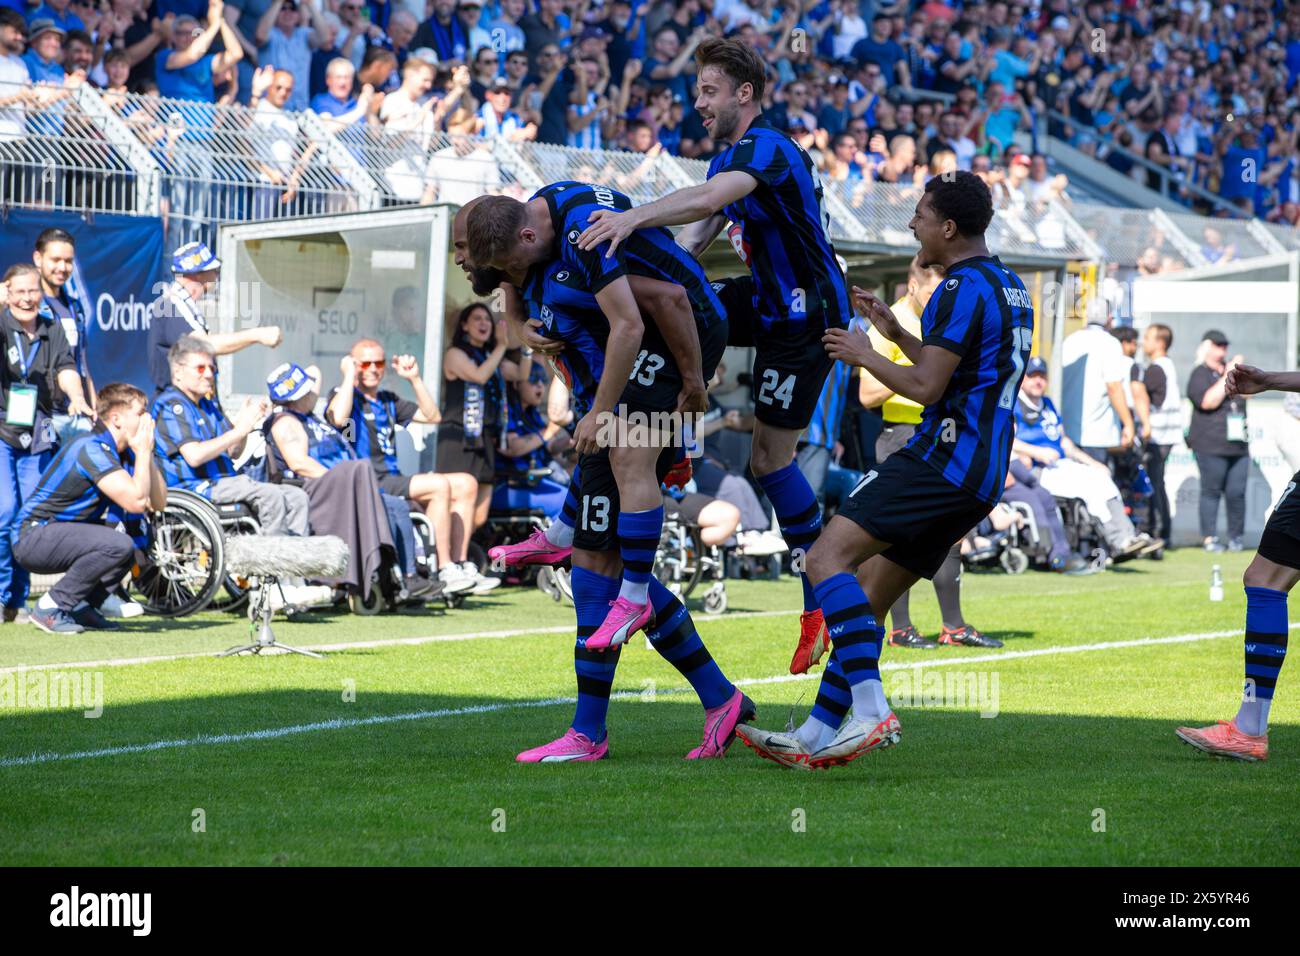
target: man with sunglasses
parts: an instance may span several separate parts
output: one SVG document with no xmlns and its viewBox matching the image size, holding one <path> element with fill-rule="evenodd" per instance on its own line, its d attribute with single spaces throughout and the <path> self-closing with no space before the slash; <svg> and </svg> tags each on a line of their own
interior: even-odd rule
<svg viewBox="0 0 1300 956">
<path fill-rule="evenodd" d="M 371 461 L 381 493 L 410 500 L 424 509 L 434 529 L 439 568 L 438 576 L 449 595 L 472 589 L 478 595 L 499 586 L 501 579 L 483 576 L 468 556 L 468 539 L 473 523 L 473 512 L 478 490 L 477 480 L 467 473 L 442 474 L 433 472 L 403 475 L 398 468 L 396 429 L 413 423 L 438 425 L 443 416 L 423 381 L 417 361 L 412 355 L 395 355 L 390 364 L 399 377 L 409 382 L 417 400 L 413 402 L 380 387 L 389 363 L 383 345 L 371 338 L 357 341 L 340 363 L 344 381 L 329 394 L 324 418 L 345 435 L 358 457 Z"/>
<path fill-rule="evenodd" d="M 221 263 L 203 242 L 191 242 L 175 250 L 172 261 L 174 280 L 151 306 L 148 348 L 151 377 L 158 393 L 169 387 L 172 380 L 169 358 L 170 349 L 184 335 L 194 335 L 204 340 L 217 356 L 235 353 L 255 344 L 275 349 L 283 338 L 281 328 L 271 325 L 241 329 L 226 333 L 210 333 L 199 303 L 216 288 Z M 216 395 L 215 370 L 212 385 L 214 397 Z"/>
<path fill-rule="evenodd" d="M 156 397 L 149 411 L 155 422 L 154 458 L 168 486 L 192 491 L 218 504 L 245 503 L 253 507 L 264 535 L 309 535 L 309 497 L 301 488 L 257 481 L 239 472 L 232 458 L 241 454 L 247 439 L 271 410 L 266 398 L 247 398 L 232 422 L 214 396 L 215 351 L 200 337 L 186 334 L 168 350 L 172 384 Z M 329 590 L 283 585 L 284 601 L 295 606 L 329 602 Z"/>
</svg>

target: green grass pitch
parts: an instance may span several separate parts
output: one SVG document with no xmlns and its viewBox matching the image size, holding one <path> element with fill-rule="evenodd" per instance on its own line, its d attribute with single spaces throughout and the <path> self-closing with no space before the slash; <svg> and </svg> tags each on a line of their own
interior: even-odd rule
<svg viewBox="0 0 1300 956">
<path fill-rule="evenodd" d="M 966 575 L 964 599 L 967 620 L 1007 641 L 1001 652 L 957 647 L 924 652 L 885 648 L 885 690 L 935 686 L 894 665 L 934 662 L 924 673 L 997 683 L 996 716 L 981 717 L 976 701 L 915 701 L 899 708 L 902 745 L 820 774 L 784 770 L 735 745 L 725 760 L 691 763 L 681 757 L 699 741 L 702 711 L 680 677 L 637 637 L 623 655 L 610 716 L 610 759 L 596 764 L 520 766 L 513 755 L 563 732 L 572 711 L 572 611 L 533 591 L 499 590 L 460 610 L 362 618 L 338 612 L 276 625 L 286 644 L 341 645 L 321 661 L 285 656 L 215 660 L 211 654 L 248 636 L 244 619 L 209 614 L 163 626 L 134 620 L 119 634 L 58 638 L 25 626 L 0 629 L 0 746 L 0 865 L 772 864 L 1283 865 L 1300 862 L 1295 796 L 1300 763 L 1300 665 L 1283 669 L 1266 764 L 1213 761 L 1177 741 L 1172 729 L 1234 715 L 1241 681 L 1244 598 L 1237 582 L 1250 556 L 1178 551 L 1161 563 L 1143 562 L 1089 577 Z M 757 702 L 761 726 L 781 727 L 792 710 L 801 721 L 815 695 L 815 681 L 787 679 L 800 591 L 792 581 L 729 583 L 732 611 L 718 619 L 695 610 L 697 626 L 724 669 Z M 103 715 L 89 720 L 79 710 L 20 706 L 34 671 L 14 672 L 19 663 L 102 674 Z M 939 625 L 933 592 L 922 583 L 913 602 L 915 621 L 932 635 Z M 1207 601 L 1210 566 L 1222 565 L 1228 593 L 1222 604 Z M 1067 652 L 1072 647 L 1180 636 L 1190 639 Z"/>
</svg>

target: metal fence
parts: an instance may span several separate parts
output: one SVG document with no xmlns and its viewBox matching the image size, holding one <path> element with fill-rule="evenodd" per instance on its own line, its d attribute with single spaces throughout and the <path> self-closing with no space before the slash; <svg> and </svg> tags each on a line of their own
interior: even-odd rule
<svg viewBox="0 0 1300 956">
<path fill-rule="evenodd" d="M 19 97 L 0 108 L 0 203 L 73 211 L 157 215 L 165 221 L 170 246 L 197 238 L 213 243 L 218 224 L 365 210 L 415 203 L 463 203 L 478 195 L 505 194 L 523 198 L 545 183 L 571 179 L 610 185 L 640 204 L 705 180 L 705 161 L 448 134 L 434 129 L 431 117 L 418 113 L 401 129 L 370 122 L 345 123 L 310 112 L 290 113 L 263 103 L 256 109 L 93 90 L 89 87 L 24 86 L 0 88 L 0 103 Z M 1007 255 L 1102 262 L 1151 273 L 1204 265 L 1226 254 L 1244 258 L 1300 248 L 1297 230 L 1249 220 L 1209 219 L 1189 214 L 1093 205 L 1002 201 L 990 232 L 990 246 Z M 847 249 L 884 246 L 901 251 L 916 245 L 907 226 L 920 193 L 916 186 L 826 180 L 825 199 L 835 241 Z"/>
</svg>

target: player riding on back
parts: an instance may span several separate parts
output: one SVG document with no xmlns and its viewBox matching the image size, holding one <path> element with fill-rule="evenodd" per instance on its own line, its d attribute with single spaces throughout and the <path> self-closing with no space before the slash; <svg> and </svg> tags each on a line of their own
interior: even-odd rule
<svg viewBox="0 0 1300 956">
<path fill-rule="evenodd" d="M 812 417 L 832 362 L 820 343 L 825 330 L 845 327 L 852 315 L 848 292 L 830 240 L 822 186 L 810 157 L 795 141 L 768 125 L 760 113 L 767 68 L 755 50 L 736 39 L 708 39 L 696 51 L 698 96 L 695 105 L 712 138 L 730 144 L 710 165 L 707 182 L 623 213 L 597 212 L 578 244 L 588 250 L 608 241 L 612 250 L 637 230 L 653 226 L 686 225 L 676 240 L 699 256 L 730 220 L 739 229 L 735 244 L 753 273 L 752 319 L 756 352 L 751 385 L 756 417 L 750 467 L 773 506 L 797 570 L 821 531 L 821 514 L 813 490 L 795 462 L 797 442 Z M 801 575 L 805 591 L 800 639 L 790 669 L 799 674 L 822 656 L 826 640 L 824 624 L 805 574 Z"/>
</svg>

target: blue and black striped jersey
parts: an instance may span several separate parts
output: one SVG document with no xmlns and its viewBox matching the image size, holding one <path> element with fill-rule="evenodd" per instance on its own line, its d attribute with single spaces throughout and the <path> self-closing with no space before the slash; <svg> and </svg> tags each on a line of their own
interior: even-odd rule
<svg viewBox="0 0 1300 956">
<path fill-rule="evenodd" d="M 921 318 L 923 345 L 943 347 L 962 357 L 941 399 L 926 408 L 920 425 L 907 447 L 942 473 L 946 479 L 983 501 L 996 502 L 1002 494 L 1015 427 L 1015 402 L 1032 346 L 1034 319 L 1032 301 L 1021 280 L 995 257 L 978 256 L 956 263 L 947 271 L 947 278 L 931 297 Z"/>
<path fill-rule="evenodd" d="M 839 432 L 845 408 L 847 392 L 852 369 L 843 362 L 835 361 L 824 385 L 812 418 L 802 438 L 803 442 L 832 449 L 839 438 Z"/>
<path fill-rule="evenodd" d="M 370 399 L 359 390 L 354 388 L 351 418 L 344 430 L 345 437 L 349 440 L 358 458 L 370 460 L 377 476 L 399 473 L 396 446 L 396 427 L 409 424 L 420 410 L 418 405 L 387 390 L 379 390 L 374 399 Z M 339 390 L 335 388 L 327 396 L 327 407 Z"/>
<path fill-rule="evenodd" d="M 626 195 L 604 186 L 566 181 L 547 186 L 537 191 L 532 198 L 544 198 L 548 205 L 556 238 L 556 257 L 562 265 L 585 281 L 585 289 L 594 295 L 623 275 L 637 275 L 682 285 L 690 299 L 698 328 L 705 329 L 726 319 L 725 311 L 700 264 L 691 253 L 676 243 L 671 232 L 663 228 L 639 229 L 618 246 L 612 258 L 606 258 L 607 243 L 586 251 L 579 249 L 577 243 L 581 233 L 590 225 L 589 216 L 597 210 L 623 211 L 631 208 L 632 202 Z"/>
<path fill-rule="evenodd" d="M 511 400 L 508 404 L 508 433 L 522 436 L 535 435 L 542 436 L 548 423 L 541 409 L 536 406 L 525 407 L 517 400 Z M 530 469 L 540 469 L 548 466 L 550 457 L 544 444 L 524 455 L 513 457 L 502 452 L 497 455 L 498 474 L 505 475 L 526 473 Z"/>
<path fill-rule="evenodd" d="M 35 491 L 24 505 L 19 517 L 20 524 L 29 520 L 98 523 L 103 521 L 106 510 L 113 502 L 97 488 L 97 481 L 122 468 L 134 473 L 134 456 L 130 450 L 119 454 L 113 438 L 101 425 L 91 432 L 79 435 L 63 446 L 42 475 Z"/>
<path fill-rule="evenodd" d="M 609 326 L 583 276 L 557 260 L 530 270 L 521 293 L 530 317 L 541 322 L 545 337 L 566 342 L 566 348 L 553 359 L 552 366 L 571 391 L 576 415 L 580 418 L 590 410 L 603 370 Z"/>
<path fill-rule="evenodd" d="M 287 465 L 273 434 L 274 425 L 282 417 L 288 416 L 299 421 L 303 428 L 308 442 L 308 456 L 327 469 L 343 461 L 356 460 L 358 456 L 340 431 L 321 418 L 313 414 L 309 415 L 292 409 L 284 408 L 268 417 L 262 428 L 266 442 L 269 472 L 273 476 L 272 480 L 294 479 L 298 477 Z"/>
<path fill-rule="evenodd" d="M 724 207 L 722 212 L 741 227 L 740 247 L 755 280 L 754 304 L 761 329 L 768 331 L 815 329 L 846 326 L 853 314 L 846 283 L 829 236 L 829 219 L 823 207 L 823 189 L 810 157 L 795 141 L 772 127 L 760 115 L 733 145 L 712 159 L 707 177 L 733 171 L 746 173 L 759 182 L 757 188 L 737 202 Z"/>
<path fill-rule="evenodd" d="M 150 411 L 156 423 L 154 456 L 169 487 L 180 487 L 207 495 L 207 486 L 214 481 L 237 474 L 232 459 L 225 452 L 196 468 L 186 462 L 180 450 L 184 444 L 205 441 L 226 433 L 233 427 L 218 402 L 211 398 L 203 398 L 196 404 L 174 385 L 164 390 L 154 401 Z"/>
</svg>

